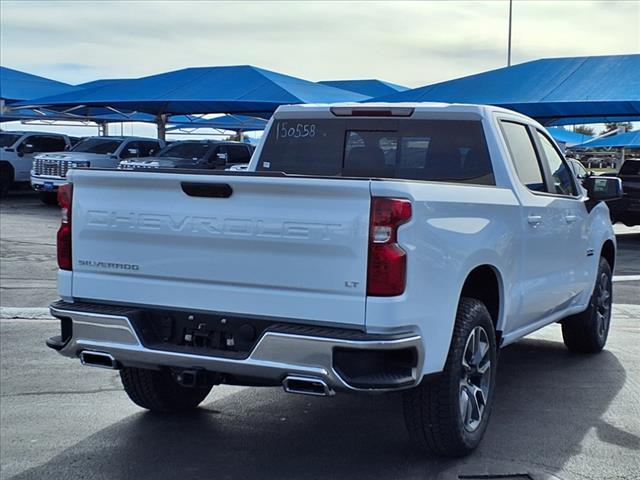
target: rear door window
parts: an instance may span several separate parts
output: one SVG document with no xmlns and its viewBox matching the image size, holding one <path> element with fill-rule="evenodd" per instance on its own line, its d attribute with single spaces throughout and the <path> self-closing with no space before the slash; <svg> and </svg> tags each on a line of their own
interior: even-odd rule
<svg viewBox="0 0 640 480">
<path fill-rule="evenodd" d="M 493 171 L 481 123 L 474 120 L 449 120 L 337 119 L 333 120 L 302 120 L 275 122 L 264 145 L 258 170 L 267 171 L 282 171 L 286 173 L 335 176 L 393 178 L 495 185 Z"/>
</svg>

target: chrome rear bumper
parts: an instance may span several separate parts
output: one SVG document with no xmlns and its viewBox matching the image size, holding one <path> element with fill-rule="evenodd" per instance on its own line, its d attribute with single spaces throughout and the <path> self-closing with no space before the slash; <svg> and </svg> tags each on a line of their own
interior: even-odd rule
<svg viewBox="0 0 640 480">
<path fill-rule="evenodd" d="M 261 336 L 246 359 L 238 359 L 167 351 L 148 348 L 144 346 L 126 315 L 99 313 L 61 308 L 54 303 L 50 309 L 52 316 L 71 321 L 71 337 L 56 345 L 57 338 L 50 339 L 47 344 L 66 357 L 77 358 L 83 351 L 102 352 L 113 357 L 119 365 L 153 368 L 166 367 L 189 369 L 203 369 L 214 372 L 245 377 L 257 378 L 279 384 L 288 376 L 295 375 L 322 379 L 333 390 L 384 391 L 410 387 L 419 383 L 424 360 L 423 343 L 419 334 L 396 335 L 386 339 L 379 335 L 372 335 L 365 339 L 333 338 L 325 335 L 321 336 L 267 331 Z M 333 355 L 336 348 L 352 350 L 386 350 L 415 349 L 415 367 L 411 369 L 409 380 L 400 386 L 391 388 L 365 388 L 351 385 L 334 367 Z"/>
</svg>

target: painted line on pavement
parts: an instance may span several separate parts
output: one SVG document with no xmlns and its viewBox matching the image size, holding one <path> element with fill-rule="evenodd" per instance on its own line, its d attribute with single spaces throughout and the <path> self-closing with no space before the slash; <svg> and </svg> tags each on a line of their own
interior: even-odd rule
<svg viewBox="0 0 640 480">
<path fill-rule="evenodd" d="M 618 276 L 614 275 L 613 278 L 613 282 L 637 281 L 640 281 L 640 275 L 620 275 Z"/>
</svg>

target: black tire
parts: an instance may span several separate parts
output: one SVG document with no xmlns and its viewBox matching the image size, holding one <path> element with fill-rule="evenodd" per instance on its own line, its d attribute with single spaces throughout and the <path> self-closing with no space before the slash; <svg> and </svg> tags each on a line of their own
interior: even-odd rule
<svg viewBox="0 0 640 480">
<path fill-rule="evenodd" d="M 412 442 L 419 448 L 429 454 L 448 457 L 459 457 L 469 454 L 479 445 L 487 426 L 492 407 L 497 363 L 497 350 L 495 333 L 492 320 L 484 304 L 476 299 L 463 297 L 459 302 L 453 336 L 444 370 L 435 380 L 422 382 L 419 386 L 405 392 L 403 400 L 405 422 Z M 485 404 L 483 410 L 477 408 L 478 418 L 472 418 L 474 411 L 467 408 L 474 403 L 469 400 L 465 412 L 470 415 L 463 418 L 462 409 L 463 396 L 471 392 L 467 386 L 472 386 L 473 375 L 463 365 L 463 357 L 468 360 L 468 343 L 471 339 L 472 331 L 477 333 L 484 331 L 486 343 L 482 345 L 489 348 L 477 364 L 482 365 L 482 360 L 487 359 L 490 363 L 489 368 L 483 377 L 487 387 L 486 395 L 483 390 L 484 403 L 476 400 L 475 405 Z M 477 391 L 474 396 L 479 399 Z"/>
<path fill-rule="evenodd" d="M 120 372 L 121 381 L 126 392 L 132 401 L 141 407 L 155 412 L 168 413 L 194 409 L 203 401 L 212 389 L 213 383 L 196 387 L 185 387 L 177 383 L 171 371 L 167 369 L 159 370 L 152 370 L 137 368 L 122 368 Z"/>
<path fill-rule="evenodd" d="M 57 192 L 39 192 L 39 198 L 42 203 L 46 205 L 58 205 L 57 194 Z"/>
<path fill-rule="evenodd" d="M 5 198 L 7 195 L 11 187 L 13 182 L 12 180 L 12 176 L 10 176 L 10 172 L 3 169 L 0 172 L 0 198 Z"/>
<path fill-rule="evenodd" d="M 570 351 L 578 353 L 598 353 L 605 347 L 610 325 L 612 298 L 612 273 L 610 265 L 605 258 L 601 256 L 593 292 L 587 309 L 582 313 L 568 317 L 562 321 L 562 334 L 565 345 Z"/>
</svg>

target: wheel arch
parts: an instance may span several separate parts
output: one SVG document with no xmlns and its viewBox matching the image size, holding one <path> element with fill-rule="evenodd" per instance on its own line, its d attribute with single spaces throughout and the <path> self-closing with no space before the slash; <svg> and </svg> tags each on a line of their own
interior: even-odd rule
<svg viewBox="0 0 640 480">
<path fill-rule="evenodd" d="M 607 239 L 603 244 L 601 249 L 600 256 L 606 259 L 610 266 L 612 271 L 614 270 L 616 253 L 616 249 L 614 243 L 611 239 Z"/>
<path fill-rule="evenodd" d="M 499 271 L 495 266 L 488 264 L 483 264 L 475 267 L 467 274 L 461 290 L 460 297 L 467 297 L 474 298 L 484 303 L 491 316 L 498 340 L 499 345 L 500 334 L 504 322 L 503 318 L 504 306 L 503 280 Z"/>
</svg>

